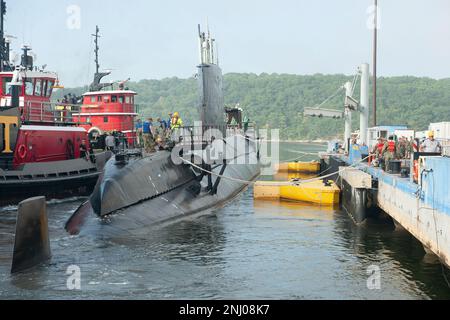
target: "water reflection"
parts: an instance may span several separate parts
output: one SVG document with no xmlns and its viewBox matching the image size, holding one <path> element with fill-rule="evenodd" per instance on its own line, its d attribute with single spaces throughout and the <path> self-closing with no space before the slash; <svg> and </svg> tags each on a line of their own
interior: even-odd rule
<svg viewBox="0 0 450 320">
<path fill-rule="evenodd" d="M 254 207 L 255 213 L 260 215 L 264 214 L 273 216 L 284 217 L 299 218 L 307 220 L 333 220 L 335 211 L 339 208 L 335 207 L 329 206 L 322 206 L 322 207 L 311 204 L 300 202 L 280 200 L 254 200 Z"/>
<path fill-rule="evenodd" d="M 51 276 L 51 271 L 46 264 L 42 264 L 24 272 L 15 274 L 10 276 L 10 284 L 18 289 L 35 291 L 44 289 L 48 284 L 49 280 Z"/>
<path fill-rule="evenodd" d="M 407 231 L 403 229 L 396 229 L 392 222 L 384 218 L 371 218 L 362 226 L 356 226 L 351 219 L 343 212 L 340 217 L 336 217 L 334 234 L 336 238 L 341 240 L 343 245 L 352 251 L 362 265 L 367 266 L 371 264 L 380 266 L 388 281 L 395 285 L 420 296 L 424 294 L 431 298 L 450 299 L 450 290 L 445 281 L 442 268 L 435 256 L 426 255 L 421 243 Z M 398 272 L 397 277 L 391 275 Z"/>
<path fill-rule="evenodd" d="M 16 218 L 15 214 L 9 211 L 5 211 L 0 213 L 0 265 L 6 265 L 11 263 L 13 245 L 14 241 Z"/>
<path fill-rule="evenodd" d="M 161 229 L 146 241 L 148 243 L 161 245 L 160 249 L 157 253 L 162 257 L 172 260 L 194 260 L 198 263 L 206 265 L 223 264 L 221 253 L 223 249 L 226 241 L 226 237 L 224 232 L 224 228 L 221 222 L 213 212 L 209 214 L 199 217 L 182 221 L 168 225 Z M 172 249 L 167 250 L 167 246 Z"/>
</svg>

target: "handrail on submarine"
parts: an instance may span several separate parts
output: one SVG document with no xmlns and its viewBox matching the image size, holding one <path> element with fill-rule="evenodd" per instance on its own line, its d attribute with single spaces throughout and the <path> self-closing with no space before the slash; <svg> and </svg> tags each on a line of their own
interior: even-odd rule
<svg viewBox="0 0 450 320">
<path fill-rule="evenodd" d="M 240 134 L 244 136 L 250 131 L 254 133 L 254 130 L 250 130 L 246 131 L 238 125 L 205 125 L 197 126 L 184 126 L 174 129 L 172 129 L 173 133 L 172 135 L 173 141 L 188 143 L 194 142 L 195 143 L 208 143 L 214 141 L 215 139 L 226 138 L 235 135 Z M 253 126 L 249 127 L 249 129 L 253 129 Z"/>
</svg>

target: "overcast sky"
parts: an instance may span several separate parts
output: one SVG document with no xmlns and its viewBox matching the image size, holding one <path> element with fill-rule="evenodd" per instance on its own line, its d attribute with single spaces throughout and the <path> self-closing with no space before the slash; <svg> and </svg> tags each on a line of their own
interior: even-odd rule
<svg viewBox="0 0 450 320">
<path fill-rule="evenodd" d="M 358 64 L 371 61 L 372 35 L 367 25 L 370 18 L 369 8 L 374 0 L 209 0 L 107 0 L 6 0 L 8 8 L 6 24 L 6 33 L 17 37 L 13 46 L 16 52 L 24 43 L 30 45 L 38 56 L 37 65 L 48 64 L 48 69 L 58 72 L 65 86 L 84 85 L 90 82 L 94 71 L 92 35 L 96 24 L 100 25 L 102 37 L 100 57 L 102 69 L 113 69 L 113 74 L 108 80 L 118 80 L 130 77 L 134 80 L 170 77 L 191 77 L 196 71 L 195 67 L 198 62 L 197 33 L 197 23 L 205 24 L 207 17 L 212 32 L 219 44 L 220 63 L 225 73 L 234 72 L 312 74 L 317 73 L 331 74 L 338 73 L 353 74 Z M 381 13 L 381 29 L 379 33 L 379 74 L 384 76 L 401 75 L 429 76 L 435 78 L 450 77 L 450 0 L 379 0 Z"/>
</svg>

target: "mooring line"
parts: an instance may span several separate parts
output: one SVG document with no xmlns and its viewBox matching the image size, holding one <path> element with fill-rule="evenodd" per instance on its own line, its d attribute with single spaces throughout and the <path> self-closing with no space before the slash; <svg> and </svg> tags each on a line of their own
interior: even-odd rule
<svg viewBox="0 0 450 320">
<path fill-rule="evenodd" d="M 304 184 L 322 180 L 333 176 L 336 174 L 344 172 L 367 160 L 371 156 L 369 156 L 349 166 L 330 174 L 320 177 L 298 181 L 276 182 L 277 185 L 282 186 L 292 186 L 290 185 L 299 186 Z M 207 170 L 179 156 L 182 161 L 208 174 L 213 175 L 220 178 L 244 184 L 249 184 L 254 185 L 257 183 L 261 185 L 273 186 L 275 182 L 264 184 L 264 182 L 258 181 L 249 181 L 230 177 L 216 173 L 212 171 Z"/>
</svg>

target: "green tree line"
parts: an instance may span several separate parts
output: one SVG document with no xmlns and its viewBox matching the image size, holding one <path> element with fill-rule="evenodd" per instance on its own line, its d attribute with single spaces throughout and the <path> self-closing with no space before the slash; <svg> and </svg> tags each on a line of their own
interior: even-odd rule
<svg viewBox="0 0 450 320">
<path fill-rule="evenodd" d="M 271 74 L 245 74 L 229 73 L 224 76 L 224 95 L 226 105 L 240 104 L 247 116 L 260 127 L 279 128 L 281 138 L 286 140 L 321 139 L 328 139 L 341 136 L 343 131 L 343 119 L 314 118 L 302 116 L 304 108 L 318 105 L 331 95 L 347 81 L 352 81 L 352 77 L 344 75 L 325 75 L 319 74 L 309 75 Z M 426 130 L 430 122 L 450 121 L 450 78 L 440 80 L 407 76 L 401 77 L 381 77 L 378 81 L 378 123 L 385 125 L 408 125 L 411 129 Z M 198 118 L 198 105 L 197 80 L 193 78 L 183 79 L 174 77 L 160 80 L 144 80 L 128 83 L 129 88 L 139 93 L 136 99 L 142 117 L 167 117 L 169 112 L 178 111 L 187 125 Z M 322 107 L 331 109 L 343 109 L 344 91 Z M 355 131 L 359 126 L 359 115 L 355 113 L 353 117 L 353 127 Z M 84 91 L 81 87 L 73 89 L 65 89 L 64 94 L 71 92 L 80 94 Z M 355 91 L 355 98 L 359 99 L 359 84 Z"/>
</svg>

